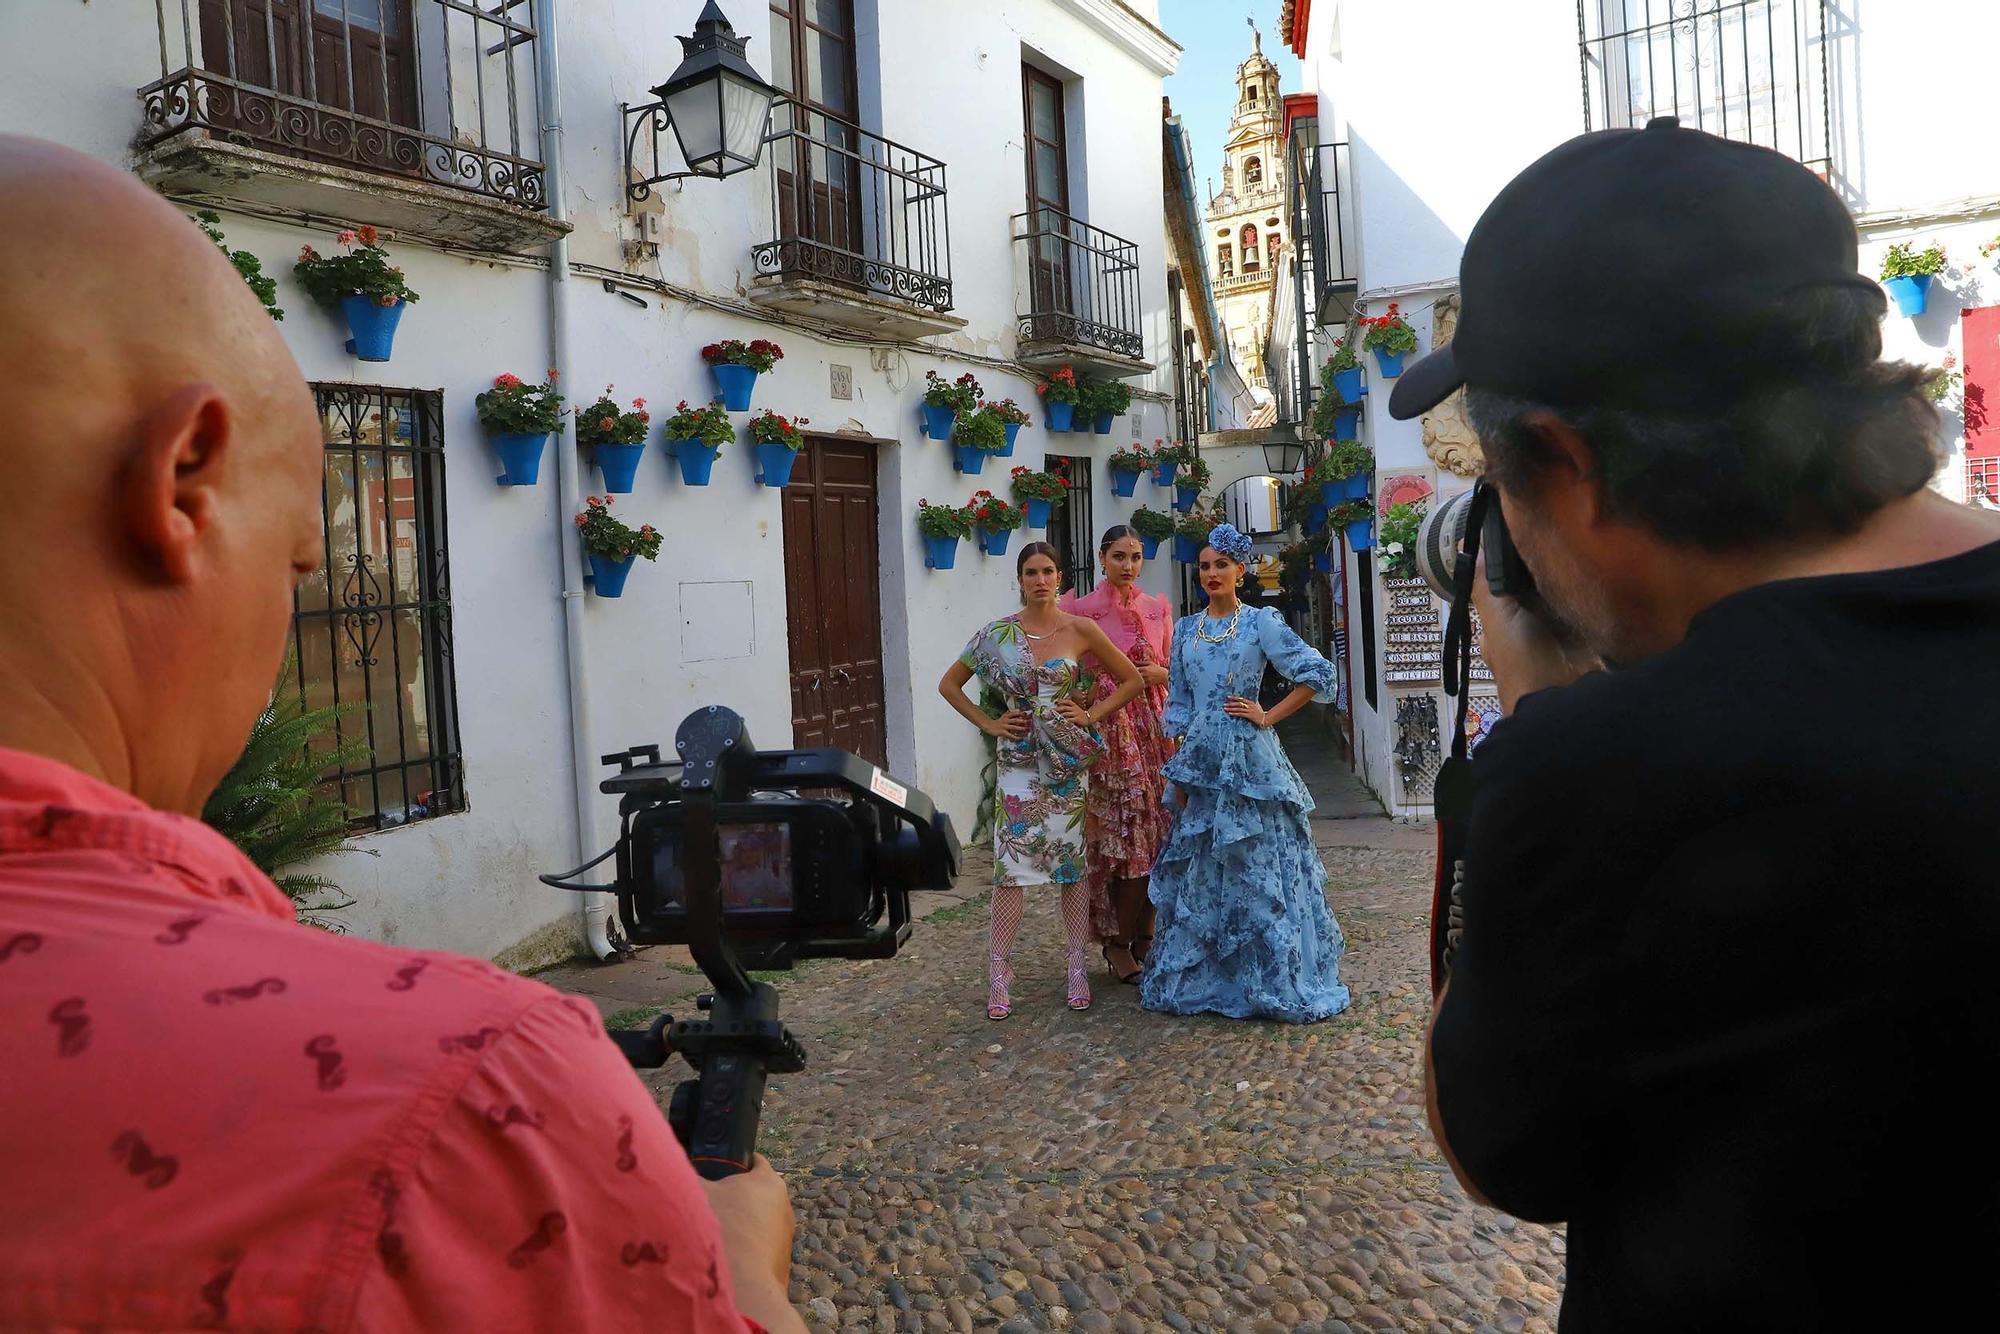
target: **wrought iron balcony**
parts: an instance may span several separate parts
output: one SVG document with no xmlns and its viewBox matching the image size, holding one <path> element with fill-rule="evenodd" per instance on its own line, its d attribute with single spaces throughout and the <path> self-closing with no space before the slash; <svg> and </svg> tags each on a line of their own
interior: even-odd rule
<svg viewBox="0 0 2000 1334">
<path fill-rule="evenodd" d="M 1075 362 L 1114 376 L 1139 374 L 1152 368 L 1144 359 L 1138 249 L 1135 243 L 1089 225 L 1053 207 L 1042 207 L 1012 218 L 1019 268 L 1018 358 L 1029 365 Z"/>
<path fill-rule="evenodd" d="M 139 141 L 142 174 L 225 195 L 245 176 L 284 174 L 278 163 L 314 163 L 322 186 L 337 181 L 345 207 L 324 209 L 332 216 L 361 220 L 369 206 L 357 202 L 353 171 L 382 179 L 386 190 L 402 192 L 408 212 L 456 195 L 508 210 L 537 215 L 546 207 L 544 172 L 539 156 L 536 0 L 254 0 L 155 0 L 161 76 L 137 91 L 144 111 Z M 469 235 L 510 232 L 506 221 L 488 218 L 470 225 Z M 205 164 L 189 165 L 189 145 L 220 145 Z M 513 239 L 561 229 L 539 217 Z M 293 172 L 294 195 L 307 179 Z M 293 198 L 301 208 L 319 201 Z"/>
<path fill-rule="evenodd" d="M 1347 323 L 1352 318 L 1358 277 L 1357 256 L 1346 240 L 1352 234 L 1353 200 L 1349 144 L 1343 141 L 1312 146 L 1310 164 L 1305 174 L 1304 204 L 1307 212 L 1312 259 L 1312 285 L 1306 290 L 1318 323 L 1323 326 Z"/>
</svg>

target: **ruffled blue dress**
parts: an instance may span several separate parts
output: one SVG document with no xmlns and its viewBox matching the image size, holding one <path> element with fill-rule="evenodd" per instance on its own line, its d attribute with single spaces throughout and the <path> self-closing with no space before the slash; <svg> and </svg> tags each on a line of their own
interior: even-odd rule
<svg viewBox="0 0 2000 1334">
<path fill-rule="evenodd" d="M 1326 902 L 1324 869 L 1310 835 L 1309 814 L 1315 805 L 1273 731 L 1225 714 L 1222 706 L 1232 693 L 1255 700 L 1265 665 L 1328 700 L 1337 688 L 1337 669 L 1293 632 L 1275 609 L 1243 607 L 1233 635 L 1214 643 L 1229 623 L 1200 614 L 1182 618 L 1174 632 L 1165 728 L 1182 743 L 1164 773 L 1188 799 L 1153 867 L 1150 894 L 1159 915 L 1141 986 L 1142 1004 L 1153 1011 L 1311 1022 L 1342 1012 L 1351 998 L 1337 971 L 1345 940 Z"/>
</svg>

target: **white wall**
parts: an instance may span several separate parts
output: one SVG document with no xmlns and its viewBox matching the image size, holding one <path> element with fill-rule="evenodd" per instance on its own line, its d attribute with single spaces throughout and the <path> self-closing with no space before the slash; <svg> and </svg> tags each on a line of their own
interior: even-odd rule
<svg viewBox="0 0 2000 1334">
<path fill-rule="evenodd" d="M 681 399 L 705 401 L 713 387 L 697 349 L 723 337 L 774 337 L 788 355 L 759 385 L 755 404 L 879 439 L 884 673 L 891 769 L 930 793 L 969 837 L 976 813 L 982 740 L 937 697 L 934 683 L 979 625 L 1018 606 L 1012 562 L 962 550 L 954 572 L 926 571 L 914 516 L 917 499 L 962 501 L 982 485 L 1004 494 L 1007 463 L 1039 464 L 1046 444 L 1031 376 L 981 363 L 1014 355 L 1015 257 L 1008 220 L 1025 207 L 1019 68 L 1024 49 L 1083 78 L 1073 100 L 1085 151 L 1075 155 L 1076 213 L 1138 245 L 1148 357 L 1163 369 L 1135 385 L 1171 392 L 1160 152 L 1161 75 L 1105 34 L 1118 7 L 1072 0 L 1012 0 L 979 6 L 879 0 L 857 14 L 864 113 L 885 136 L 946 161 L 954 312 L 969 324 L 924 350 L 807 334 L 742 313 L 753 243 L 770 237 L 769 171 L 663 190 L 664 244 L 656 261 L 624 263 L 621 101 L 637 103 L 671 71 L 702 0 L 563 0 L 560 16 L 566 187 L 574 262 L 702 293 L 694 302 L 635 286 L 643 308 L 604 290 L 593 272 L 571 282 L 572 353 L 566 390 L 587 400 L 611 382 L 620 397 L 645 396 L 658 421 Z M 550 362 L 544 271 L 391 242 L 422 300 L 407 311 L 390 364 L 356 363 L 341 350 L 342 332 L 290 282 L 290 262 L 304 240 L 328 248 L 327 230 L 227 213 L 223 220 L 232 245 L 253 250 L 280 283 L 284 333 L 308 378 L 444 390 L 457 683 L 469 811 L 362 838 L 373 857 L 345 857 L 328 868 L 358 902 L 345 918 L 360 934 L 493 956 L 575 918 L 574 901 L 533 881 L 573 860 L 558 543 L 570 540 L 548 455 L 538 488 L 500 488 L 471 401 L 502 370 L 533 378 Z M 622 600 L 587 599 L 591 753 L 670 738 L 695 706 L 721 702 L 742 713 L 760 746 L 791 745 L 781 492 L 756 485 L 749 447 L 727 447 L 706 490 L 685 488 L 655 441 L 618 513 L 666 532 L 660 561 L 635 569 Z M 139 113 L 135 89 L 159 75 L 153 6 L 17 0 L 0 17 L 12 77 L 0 86 L 0 123 L 126 164 Z M 1037 413 L 1011 461 L 991 461 L 979 480 L 953 473 L 948 448 L 917 433 L 924 370 L 975 371 L 991 398 L 1011 396 Z M 684 625 L 712 580 L 752 584 L 754 645 L 746 656 L 720 658 Z M 1170 404 L 1141 398 L 1111 437 L 1062 435 L 1057 452 L 1101 457 L 1120 444 L 1170 435 Z M 769 69 L 768 8 L 759 0 L 725 2 L 759 69 Z M 1101 530 L 1149 498 L 1115 501 L 1098 464 L 1095 522 Z M 831 398 L 830 366 L 852 368 L 852 400 Z M 1165 592 L 1171 576 L 1163 560 L 1146 584 Z M 583 489 L 603 487 L 586 461 Z"/>
</svg>

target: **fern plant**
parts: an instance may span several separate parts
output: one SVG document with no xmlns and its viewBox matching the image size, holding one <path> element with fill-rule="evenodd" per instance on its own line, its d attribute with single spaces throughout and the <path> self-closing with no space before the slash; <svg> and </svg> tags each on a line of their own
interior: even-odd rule
<svg viewBox="0 0 2000 1334">
<path fill-rule="evenodd" d="M 335 724 L 360 706 L 309 709 L 295 687 L 295 663 L 288 658 L 269 701 L 251 731 L 243 751 L 204 806 L 202 819 L 227 837 L 293 900 L 299 922 L 339 933 L 346 928 L 330 915 L 352 905 L 330 877 L 287 869 L 344 848 L 351 811 L 338 794 L 327 791 L 322 782 L 329 771 L 367 760 L 370 750 L 365 738 L 336 741 Z"/>
</svg>

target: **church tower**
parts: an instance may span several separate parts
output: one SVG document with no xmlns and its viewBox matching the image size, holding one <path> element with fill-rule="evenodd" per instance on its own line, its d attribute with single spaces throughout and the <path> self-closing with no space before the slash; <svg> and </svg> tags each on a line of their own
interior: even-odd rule
<svg viewBox="0 0 2000 1334">
<path fill-rule="evenodd" d="M 1284 192 L 1283 108 L 1277 67 L 1261 52 L 1261 33 L 1253 29 L 1253 52 L 1236 70 L 1237 101 L 1224 151 L 1221 193 L 1212 196 L 1205 213 L 1212 271 L 1216 274 L 1219 312 L 1228 329 L 1238 364 L 1261 401 L 1269 401 L 1269 381 L 1264 359 L 1279 260 L 1289 242 Z"/>
</svg>

